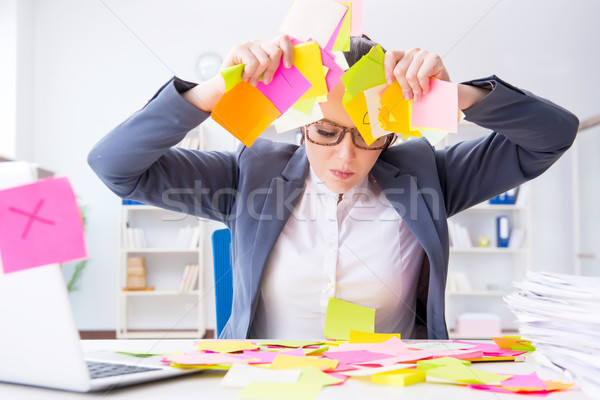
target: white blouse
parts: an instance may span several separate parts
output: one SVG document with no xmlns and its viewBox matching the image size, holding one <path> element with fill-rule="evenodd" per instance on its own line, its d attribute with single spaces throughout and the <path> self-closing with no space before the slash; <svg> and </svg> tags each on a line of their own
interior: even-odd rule
<svg viewBox="0 0 600 400">
<path fill-rule="evenodd" d="M 332 297 L 375 309 L 375 331 L 382 333 L 401 333 L 402 337 L 411 337 L 414 325 L 417 281 L 424 255 L 424 249 L 373 180 L 366 178 L 344 195 L 338 205 L 338 195 L 330 191 L 311 169 L 305 185 L 304 192 L 278 239 L 265 265 L 255 319 L 250 330 L 250 338 L 305 339 L 322 338 L 328 299 Z"/>
</svg>

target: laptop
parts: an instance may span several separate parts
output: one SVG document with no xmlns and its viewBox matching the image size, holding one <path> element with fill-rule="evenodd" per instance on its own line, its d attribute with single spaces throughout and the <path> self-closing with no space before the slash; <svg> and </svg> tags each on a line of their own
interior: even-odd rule
<svg viewBox="0 0 600 400">
<path fill-rule="evenodd" d="M 139 358 L 110 351 L 100 351 L 84 354 L 81 345 L 63 275 L 58 263 L 5 274 L 0 259 L 0 382 L 5 382 L 81 392 L 100 391 L 197 372 L 201 370 L 175 368 L 163 365 L 160 361 L 161 357 Z M 0 163 L 0 179 L 3 171 L 9 168 L 12 179 L 17 174 L 21 175 L 20 183 L 15 181 L 6 186 L 7 180 L 1 179 L 0 186 L 8 187 L 33 181 L 29 167 Z"/>
</svg>

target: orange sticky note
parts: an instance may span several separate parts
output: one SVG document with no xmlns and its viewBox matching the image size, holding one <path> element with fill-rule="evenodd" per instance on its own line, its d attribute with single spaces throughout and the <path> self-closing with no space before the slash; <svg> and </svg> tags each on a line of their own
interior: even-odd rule
<svg viewBox="0 0 600 400">
<path fill-rule="evenodd" d="M 531 341 L 522 339 L 518 336 L 504 336 L 502 337 L 493 337 L 494 342 L 501 348 L 504 349 L 516 350 L 525 351 L 534 351 L 536 348 L 532 345 Z"/>
<path fill-rule="evenodd" d="M 224 94 L 214 108 L 212 114 L 212 118 L 220 125 L 232 134 L 248 147 L 252 145 L 256 138 L 274 122 L 281 114 L 274 104 L 270 101 L 255 87 L 246 82 L 241 82 Z"/>
<path fill-rule="evenodd" d="M 379 115 L 378 119 L 384 130 L 395 132 L 400 134 L 421 137 L 421 133 L 418 131 L 410 129 L 410 101 L 408 101 L 403 98 L 401 88 L 397 81 L 395 81 L 381 95 L 382 106 Z"/>
</svg>

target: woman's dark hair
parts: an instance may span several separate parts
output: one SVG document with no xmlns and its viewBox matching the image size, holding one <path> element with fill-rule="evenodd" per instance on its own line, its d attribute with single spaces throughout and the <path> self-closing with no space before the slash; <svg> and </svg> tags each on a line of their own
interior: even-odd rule
<svg viewBox="0 0 600 400">
<path fill-rule="evenodd" d="M 350 67 L 360 60 L 360 59 L 370 51 L 372 47 L 377 45 L 379 45 L 367 36 L 368 35 L 363 34 L 362 36 L 352 37 L 350 39 L 350 49 L 348 52 L 344 52 L 344 55 L 348 64 Z M 386 50 L 382 48 L 385 53 Z"/>
</svg>

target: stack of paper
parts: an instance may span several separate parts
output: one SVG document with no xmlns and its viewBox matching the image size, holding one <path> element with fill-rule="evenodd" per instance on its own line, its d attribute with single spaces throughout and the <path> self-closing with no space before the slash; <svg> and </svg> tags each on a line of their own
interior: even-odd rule
<svg viewBox="0 0 600 400">
<path fill-rule="evenodd" d="M 576 380 L 587 394 L 594 398 L 600 398 L 600 382 L 597 377 L 600 373 L 600 303 L 600 278 L 550 273 L 533 273 L 529 272 L 525 281 L 516 285 L 520 290 L 516 293 L 509 295 L 505 299 L 509 307 L 518 317 L 522 337 L 530 339 L 537 349 L 534 355 L 540 363 L 560 370 Z"/>
</svg>

